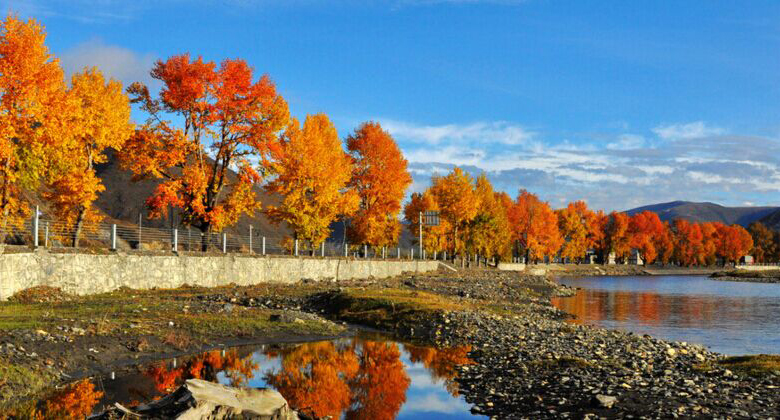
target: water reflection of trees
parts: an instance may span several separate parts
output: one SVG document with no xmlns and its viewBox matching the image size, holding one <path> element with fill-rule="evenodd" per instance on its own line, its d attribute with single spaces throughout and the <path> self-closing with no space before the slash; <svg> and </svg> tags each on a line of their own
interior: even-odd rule
<svg viewBox="0 0 780 420">
<path fill-rule="evenodd" d="M 335 419 L 350 405 L 350 391 L 348 383 L 357 373 L 359 366 L 358 360 L 351 348 L 346 346 L 337 347 L 333 342 L 306 343 L 291 349 L 283 349 L 277 352 L 269 352 L 270 356 L 280 356 L 282 360 L 282 368 L 279 372 L 269 371 L 264 379 L 285 397 L 291 406 L 319 417 L 330 416 Z"/>
<path fill-rule="evenodd" d="M 331 342 L 310 343 L 268 354 L 282 357 L 282 370 L 266 372 L 265 380 L 280 392 L 292 406 L 318 417 L 330 416 L 338 419 L 344 412 L 347 419 L 391 419 L 396 416 L 406 399 L 406 392 L 411 382 L 400 359 L 398 344 L 386 342 L 353 342 L 338 344 Z"/>
<path fill-rule="evenodd" d="M 251 356 L 239 357 L 238 352 L 234 349 L 224 352 L 217 350 L 190 357 L 184 360 L 176 367 L 169 368 L 165 362 L 153 365 L 145 371 L 145 375 L 153 380 L 157 391 L 163 393 L 171 392 L 178 386 L 188 379 L 202 379 L 217 382 L 217 374 L 222 371 L 230 380 L 232 386 L 242 386 L 250 379 L 254 377 L 254 373 L 258 368 L 258 364 L 251 360 Z"/>
<path fill-rule="evenodd" d="M 89 380 L 85 379 L 68 385 L 54 393 L 45 403 L 45 415 L 37 411 L 33 412 L 29 417 L 33 419 L 55 418 L 60 419 L 82 419 L 90 415 L 95 407 L 103 396 L 103 392 L 96 390 L 93 383 Z"/>
<path fill-rule="evenodd" d="M 263 377 L 267 384 L 278 390 L 294 408 L 319 418 L 324 417 L 354 419 L 391 419 L 396 417 L 406 400 L 406 395 L 412 379 L 406 373 L 399 344 L 390 342 L 355 340 L 316 342 L 266 350 L 264 354 L 270 359 L 280 358 L 280 368 L 264 370 Z M 169 393 L 188 379 L 197 378 L 216 382 L 218 374 L 229 379 L 229 384 L 235 386 L 245 385 L 262 369 L 250 354 L 241 358 L 236 350 L 224 351 L 217 350 L 183 359 L 174 367 L 171 362 L 155 364 L 143 370 L 143 375 L 150 379 L 156 394 Z M 457 397 L 456 366 L 473 363 L 467 357 L 470 347 L 439 349 L 404 344 L 403 349 L 409 354 L 411 362 L 423 364 L 435 382 L 441 380 L 452 395 Z"/>
<path fill-rule="evenodd" d="M 637 321 L 644 325 L 652 326 L 670 324 L 687 327 L 697 327 L 709 325 L 718 320 L 728 320 L 732 321 L 745 320 L 755 316 L 755 302 L 750 299 L 733 299 L 694 295 L 667 295 L 649 292 L 609 291 L 580 289 L 574 297 L 552 299 L 553 306 L 576 316 L 572 322 L 579 324 L 602 320 Z"/>
<path fill-rule="evenodd" d="M 404 349 L 410 354 L 410 360 L 414 363 L 422 363 L 431 374 L 434 380 L 444 380 L 446 389 L 456 398 L 459 394 L 457 382 L 454 380 L 457 374 L 456 366 L 461 365 L 473 364 L 474 362 L 468 358 L 468 354 L 471 350 L 471 346 L 465 346 L 440 349 L 410 345 L 404 345 Z"/>
</svg>

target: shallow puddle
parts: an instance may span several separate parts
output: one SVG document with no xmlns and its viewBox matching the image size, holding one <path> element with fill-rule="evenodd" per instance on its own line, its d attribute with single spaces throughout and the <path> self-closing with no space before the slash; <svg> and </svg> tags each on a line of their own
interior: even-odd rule
<svg viewBox="0 0 780 420">
<path fill-rule="evenodd" d="M 352 419 L 445 419 L 476 418 L 470 412 L 470 406 L 458 392 L 455 365 L 472 363 L 467 357 L 470 347 L 439 349 L 368 338 L 351 338 L 329 341 L 225 349 L 139 367 L 136 372 L 93 381 L 95 393 L 85 392 L 86 383 L 76 393 L 92 395 L 93 412 L 116 402 L 129 406 L 157 398 L 172 391 L 187 379 L 198 378 L 233 386 L 274 388 L 284 396 L 293 408 L 320 417 Z M 103 393 L 99 401 L 94 397 Z"/>
</svg>

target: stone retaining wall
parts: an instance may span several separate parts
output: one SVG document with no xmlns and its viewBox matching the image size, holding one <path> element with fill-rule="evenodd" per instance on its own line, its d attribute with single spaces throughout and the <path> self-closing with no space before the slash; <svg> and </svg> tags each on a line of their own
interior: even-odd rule
<svg viewBox="0 0 780 420">
<path fill-rule="evenodd" d="M 157 256 L 124 254 L 96 255 L 76 253 L 62 254 L 43 251 L 0 255 L 0 300 L 5 300 L 19 290 L 40 285 L 58 287 L 69 293 L 82 295 L 112 291 L 124 286 L 135 289 L 162 288 L 175 288 L 185 284 L 204 286 L 217 286 L 231 283 L 247 285 L 265 282 L 290 283 L 303 279 L 324 280 L 339 280 L 374 277 L 379 278 L 395 276 L 405 272 L 424 272 L 436 270 L 439 266 L 437 261 L 390 260 L 362 260 L 342 258 L 269 257 L 246 255 L 200 256 L 168 255 Z"/>
</svg>

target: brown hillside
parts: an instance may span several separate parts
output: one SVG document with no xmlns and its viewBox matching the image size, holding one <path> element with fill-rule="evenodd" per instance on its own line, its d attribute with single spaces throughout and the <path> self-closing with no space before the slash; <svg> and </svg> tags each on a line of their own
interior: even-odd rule
<svg viewBox="0 0 780 420">
<path fill-rule="evenodd" d="M 140 214 L 143 210 L 143 226 L 150 227 L 171 227 L 171 220 L 148 219 L 148 210 L 144 206 L 145 199 L 150 196 L 160 181 L 156 180 L 146 180 L 133 182 L 131 172 L 122 168 L 117 160 L 110 153 L 108 162 L 97 166 L 96 171 L 106 188 L 95 204 L 105 215 L 116 223 L 137 226 Z M 279 226 L 273 225 L 261 211 L 253 217 L 242 217 L 237 225 L 226 230 L 230 234 L 248 235 L 250 224 L 257 234 L 272 237 L 281 237 L 289 235 L 289 230 L 285 225 Z M 265 193 L 261 188 L 254 188 L 258 198 L 262 204 L 279 204 L 279 198 Z M 173 224 L 177 227 L 181 227 L 179 223 L 180 218 L 174 211 Z"/>
</svg>

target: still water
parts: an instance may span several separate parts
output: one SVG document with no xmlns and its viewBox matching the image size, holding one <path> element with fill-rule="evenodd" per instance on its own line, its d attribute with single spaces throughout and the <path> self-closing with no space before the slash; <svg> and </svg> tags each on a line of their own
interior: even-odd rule
<svg viewBox="0 0 780 420">
<path fill-rule="evenodd" d="M 639 276 L 635 277 L 591 277 L 558 279 L 559 283 L 581 288 L 574 297 L 553 299 L 553 305 L 577 317 L 572 322 L 640 333 L 677 341 L 685 341 L 704 345 L 711 350 L 730 355 L 765 353 L 780 354 L 780 284 L 716 281 L 704 276 Z"/>
<path fill-rule="evenodd" d="M 138 367 L 136 371 L 116 378 L 93 381 L 95 392 L 102 393 L 101 398 L 91 400 L 94 404 L 90 411 L 94 412 L 116 402 L 129 406 L 156 398 L 172 391 L 189 378 L 199 378 L 233 386 L 274 388 L 284 396 L 293 408 L 321 417 L 353 419 L 453 419 L 477 418 L 470 413 L 470 406 L 458 392 L 455 365 L 472 363 L 468 358 L 469 346 L 438 349 L 375 339 L 351 338 L 340 340 L 217 350 L 176 360 L 170 360 Z M 82 390 L 73 389 L 74 394 L 85 394 Z M 75 395 L 63 399 L 80 398 Z"/>
</svg>

